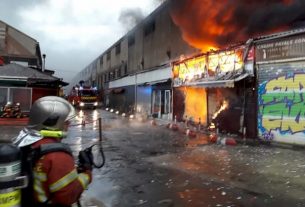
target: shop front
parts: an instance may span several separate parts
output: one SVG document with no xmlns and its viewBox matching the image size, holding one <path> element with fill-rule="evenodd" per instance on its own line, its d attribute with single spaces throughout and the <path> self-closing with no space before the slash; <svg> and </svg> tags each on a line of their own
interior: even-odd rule
<svg viewBox="0 0 305 207">
<path fill-rule="evenodd" d="M 305 145 L 305 106 L 304 102 L 305 86 L 305 34 L 303 33 L 298 34 L 290 33 L 290 36 L 283 37 L 277 37 L 267 40 L 262 40 L 257 42 L 256 56 L 256 60 L 258 75 L 258 103 L 259 107 L 258 116 L 258 127 L 259 137 L 265 140 L 291 144 Z"/>
<path fill-rule="evenodd" d="M 246 46 L 239 46 L 222 51 L 215 51 L 174 63 L 173 71 L 174 79 L 174 115 L 178 121 L 186 121 L 203 125 L 208 128 L 213 127 L 218 128 L 220 132 L 242 134 L 250 136 L 255 136 L 254 130 L 246 130 L 256 121 L 251 121 L 251 117 L 253 120 L 254 113 L 249 117 L 249 107 L 251 102 L 254 102 L 255 98 L 253 91 L 253 67 L 245 67 L 251 58 L 245 57 Z"/>
<path fill-rule="evenodd" d="M 141 71 L 141 73 L 136 73 L 132 75 L 113 81 L 109 82 L 108 97 L 108 102 L 106 102 L 107 106 L 115 110 L 119 110 L 119 112 L 125 112 L 137 114 L 139 116 L 152 116 L 158 118 L 172 119 L 171 110 L 172 106 L 171 101 L 171 68 L 167 65 L 156 69 L 148 71 Z"/>
<path fill-rule="evenodd" d="M 110 93 L 109 96 L 109 107 L 115 110 L 116 111 L 128 113 L 133 113 L 134 105 L 134 87 L 132 86 L 125 86 L 123 87 L 113 88 Z"/>
<path fill-rule="evenodd" d="M 157 118 L 169 120 L 172 120 L 172 90 L 171 79 L 167 79 L 167 80 L 160 81 L 162 82 L 152 84 L 152 116 Z"/>
<path fill-rule="evenodd" d="M 129 76 L 113 81 L 109 82 L 109 87 L 105 93 L 105 105 L 106 107 L 114 110 L 115 112 L 132 114 L 134 113 L 135 95 L 135 88 L 134 83 L 135 81 L 133 76 Z"/>
</svg>

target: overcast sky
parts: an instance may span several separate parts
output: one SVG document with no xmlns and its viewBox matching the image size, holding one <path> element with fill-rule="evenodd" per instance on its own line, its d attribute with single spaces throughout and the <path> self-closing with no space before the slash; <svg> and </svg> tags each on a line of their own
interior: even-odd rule
<svg viewBox="0 0 305 207">
<path fill-rule="evenodd" d="M 14 27 L 35 39 L 40 43 L 40 47 L 42 54 L 46 54 L 46 69 L 56 70 L 55 76 L 62 78 L 68 82 L 79 72 L 126 33 L 134 21 L 146 16 L 158 5 L 158 0 L 90 0 L 86 1 L 82 0 L 0 0 L 0 19 L 13 27 Z"/>
</svg>

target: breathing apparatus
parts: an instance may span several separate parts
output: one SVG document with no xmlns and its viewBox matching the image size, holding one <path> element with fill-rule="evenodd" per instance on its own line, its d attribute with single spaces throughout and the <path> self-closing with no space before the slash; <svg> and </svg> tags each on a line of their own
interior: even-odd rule
<svg viewBox="0 0 305 207">
<path fill-rule="evenodd" d="M 45 137 L 59 139 L 65 138 L 67 134 L 64 127 L 67 122 L 76 116 L 74 107 L 68 102 L 64 99 L 59 97 L 53 96 L 48 96 L 36 100 L 31 108 L 29 116 L 29 123 L 27 127 L 22 130 L 14 141 L 15 146 L 24 147 L 32 144 L 44 138 Z M 83 165 L 84 159 L 87 159 L 86 162 L 90 163 L 92 168 L 100 168 L 104 166 L 105 162 L 105 158 L 102 147 L 102 119 L 100 118 L 98 119 L 99 127 L 99 142 L 94 144 L 87 148 L 79 152 L 78 158 L 78 162 L 79 166 Z M 78 202 L 78 206 L 80 206 L 80 202 Z M 1 164 L 0 167 L 1 170 Z"/>
</svg>

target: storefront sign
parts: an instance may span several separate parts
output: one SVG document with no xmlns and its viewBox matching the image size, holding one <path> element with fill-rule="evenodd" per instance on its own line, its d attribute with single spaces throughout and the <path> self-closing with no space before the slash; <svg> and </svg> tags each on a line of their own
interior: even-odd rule
<svg viewBox="0 0 305 207">
<path fill-rule="evenodd" d="M 219 77 L 227 75 L 229 73 L 234 73 L 243 68 L 243 63 L 242 59 L 243 55 L 243 48 L 238 48 L 238 49 L 205 54 L 201 56 L 190 59 L 174 64 L 173 71 L 173 78 L 175 87 L 186 85 L 194 85 L 197 83 L 205 81 L 216 81 Z"/>
<path fill-rule="evenodd" d="M 191 82 L 204 77 L 205 75 L 206 77 L 206 56 L 202 56 L 191 59 L 189 59 L 178 64 L 174 65 L 173 70 L 174 82 L 174 86 L 178 86 L 183 85 L 188 82 Z"/>
<path fill-rule="evenodd" d="M 256 51 L 256 59 L 257 63 L 261 63 L 273 61 L 284 61 L 297 59 L 304 58 L 305 60 L 305 36 L 304 34 L 296 36 L 283 38 L 269 41 L 258 45 Z"/>
</svg>

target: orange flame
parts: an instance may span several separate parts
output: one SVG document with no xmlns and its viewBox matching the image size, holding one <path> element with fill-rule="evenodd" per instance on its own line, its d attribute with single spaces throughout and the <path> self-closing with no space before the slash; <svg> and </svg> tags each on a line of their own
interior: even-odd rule
<svg viewBox="0 0 305 207">
<path fill-rule="evenodd" d="M 183 39 L 190 45 L 205 52 L 215 48 L 223 48 L 236 43 L 245 41 L 249 38 L 269 34 L 274 32 L 278 32 L 293 26 L 293 24 L 297 25 L 297 22 L 305 18 L 304 12 L 302 11 L 303 7 L 298 6 L 298 0 L 262 0 L 258 1 L 252 0 L 231 0 L 233 1 L 223 0 L 171 0 L 171 15 L 174 22 L 181 30 Z M 279 18 L 285 14 L 285 19 Z M 270 8 L 273 8 L 272 13 L 270 13 Z M 295 14 L 301 14 L 296 18 Z"/>
<path fill-rule="evenodd" d="M 185 87 L 178 90 L 183 90 L 183 91 L 185 95 L 185 108 L 184 117 L 188 117 L 191 118 L 192 116 L 194 123 L 198 123 L 200 118 L 200 120 L 202 125 L 206 125 L 207 115 L 207 110 L 206 105 L 207 107 L 206 98 L 203 98 L 207 96 L 206 92 L 204 88 L 199 88 Z M 199 99 L 198 98 L 198 97 L 203 97 Z"/>
<path fill-rule="evenodd" d="M 223 110 L 227 109 L 229 104 L 228 105 L 228 101 L 224 100 L 220 108 L 218 109 L 220 110 L 218 110 L 213 114 L 212 119 L 215 119 Z"/>
</svg>

